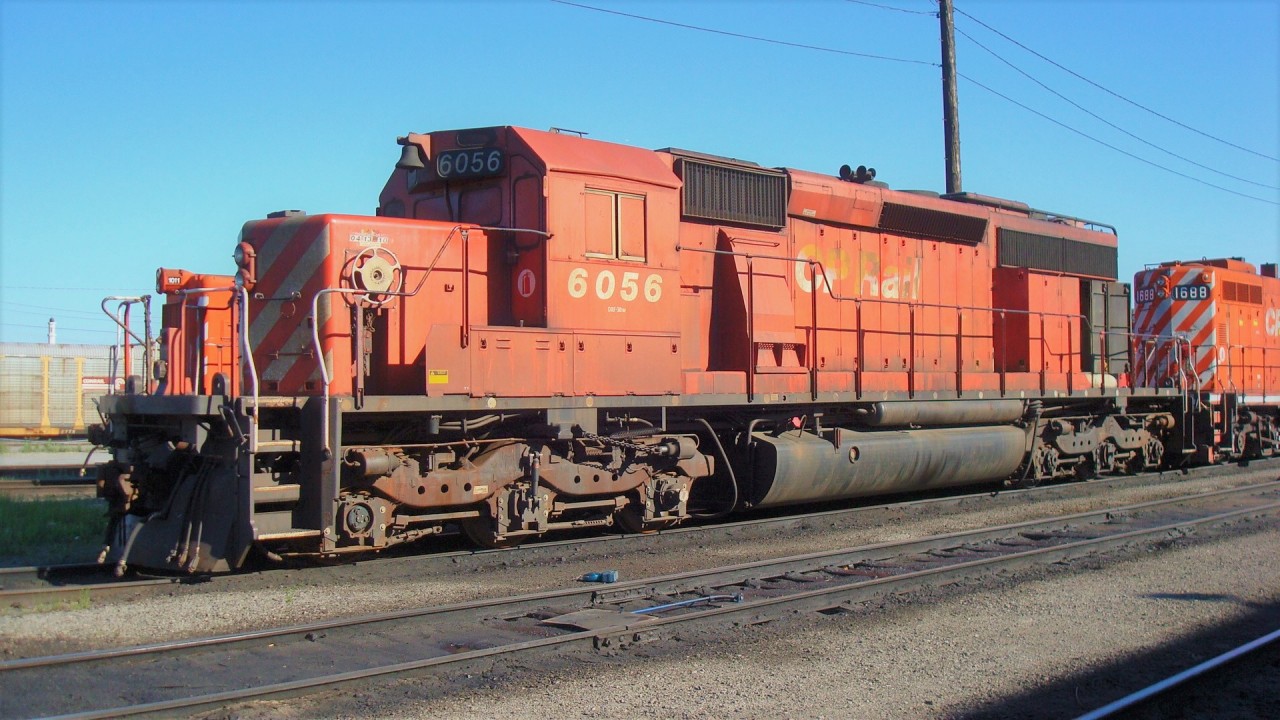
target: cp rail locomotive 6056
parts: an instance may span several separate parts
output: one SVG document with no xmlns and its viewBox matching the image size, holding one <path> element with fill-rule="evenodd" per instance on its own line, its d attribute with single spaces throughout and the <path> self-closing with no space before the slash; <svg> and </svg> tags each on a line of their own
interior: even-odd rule
<svg viewBox="0 0 1280 720">
<path fill-rule="evenodd" d="M 281 211 L 242 227 L 232 276 L 159 269 L 156 289 L 164 295 L 158 359 L 100 404 L 105 421 L 93 437 L 114 452 L 98 481 L 114 515 L 105 560 L 198 572 L 238 568 L 255 549 L 267 557 L 379 549 L 456 529 L 483 546 L 503 546 L 558 529 L 608 526 L 637 532 L 741 510 L 993 481 L 1037 482 L 1274 451 L 1276 390 L 1280 385 L 1276 280 L 1244 276 L 1240 262 L 1163 266 L 1139 278 L 1138 329 L 1130 329 L 1128 284 L 1118 282 L 1115 229 L 988 196 L 893 191 L 862 167 L 831 176 L 672 149 L 649 151 L 561 133 L 500 127 L 408 135 L 373 217 Z"/>
</svg>

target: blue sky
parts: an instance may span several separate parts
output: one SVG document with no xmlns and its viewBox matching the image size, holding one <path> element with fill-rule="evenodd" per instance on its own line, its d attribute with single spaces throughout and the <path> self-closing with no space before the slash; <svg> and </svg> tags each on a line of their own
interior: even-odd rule
<svg viewBox="0 0 1280 720">
<path fill-rule="evenodd" d="M 48 316 L 57 317 L 60 342 L 109 342 L 113 336 L 97 305 L 103 295 L 151 293 L 157 266 L 226 274 L 240 224 L 279 209 L 369 214 L 399 152 L 394 138 L 407 132 L 503 124 L 581 129 L 594 138 L 652 148 L 672 146 L 833 174 L 842 163 L 872 165 L 891 187 L 940 190 L 944 186 L 938 27 L 930 0 L 877 0 L 902 12 L 857 2 L 634 2 L 583 0 L 583 4 L 721 31 L 822 48 L 805 49 L 655 23 L 541 0 L 518 2 L 0 2 L 0 341 L 43 342 Z M 1173 174 L 1091 141 L 963 79 L 959 85 L 964 189 L 1116 225 L 1121 235 L 1121 277 L 1157 261 L 1240 254 L 1257 263 L 1280 260 L 1280 162 L 1234 148 L 1159 119 L 1041 60 L 960 14 L 956 27 L 1054 90 L 1143 140 L 1209 168 L 1197 167 L 1111 128 L 1041 88 L 963 36 L 956 38 L 960 73 L 1111 146 L 1226 190 Z M 1202 132 L 1273 158 L 1280 158 L 1280 1 L 1080 1 L 956 0 L 956 8 L 1100 85 Z M 849 53 L 880 55 L 922 63 L 876 60 Z"/>
</svg>

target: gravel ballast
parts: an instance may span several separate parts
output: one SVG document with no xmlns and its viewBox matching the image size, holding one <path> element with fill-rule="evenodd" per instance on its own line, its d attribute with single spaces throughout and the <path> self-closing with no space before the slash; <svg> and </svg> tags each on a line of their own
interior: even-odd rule
<svg viewBox="0 0 1280 720">
<path fill-rule="evenodd" d="M 1137 688 L 1088 675 L 1115 663 L 1127 673 L 1156 673 L 1156 663 L 1132 660 L 1151 648 L 1190 642 L 1174 672 L 1228 648 L 1202 651 L 1187 639 L 1226 623 L 1243 623 L 1263 610 L 1280 627 L 1280 582 L 1274 578 L 1280 530 L 1270 523 L 1246 524 L 1214 542 L 1180 541 L 1159 552 L 1138 552 L 1120 562 L 1070 566 L 910 596 L 836 616 L 807 616 L 762 627 L 729 629 L 645 645 L 614 655 L 592 655 L 478 670 L 473 675 L 398 681 L 374 690 L 337 692 L 235 710 L 243 717 L 527 717 L 530 713 L 566 717 L 850 717 L 1071 716 Z M 0 618 L 0 654 L 9 657 L 160 640 L 562 587 L 585 571 L 616 567 L 627 579 L 795 553 L 948 532 L 1275 479 L 1274 468 L 1210 479 L 1189 479 L 1172 487 L 1121 488 L 1105 496 L 1009 504 L 917 517 L 907 514 L 868 526 L 827 525 L 783 532 L 765 541 L 747 534 L 712 542 L 693 536 L 644 539 L 639 545 L 607 543 L 567 551 L 564 557 L 535 562 L 516 552 L 424 564 L 408 561 L 264 574 L 260 580 L 180 588 L 170 595 L 56 612 L 7 611 Z"/>
<path fill-rule="evenodd" d="M 1074 717 L 1280 625 L 1280 584 L 1274 574 L 1280 545 L 1280 527 L 1269 525 L 1206 542 L 1179 541 L 1165 549 L 1136 551 L 1116 561 L 1037 571 L 975 589 L 957 589 L 897 599 L 837 616 L 814 615 L 757 628 L 741 628 L 606 656 L 598 655 L 535 668 L 494 666 L 489 672 L 447 682 L 429 678 L 400 680 L 376 689 L 339 692 L 235 709 L 236 717 L 563 718 L 755 718 Z M 1233 699 L 1237 717 L 1276 717 L 1275 683 L 1280 674 L 1260 678 L 1262 700 Z"/>
<path fill-rule="evenodd" d="M 144 597 L 130 602 L 106 602 L 85 608 L 37 611 L 0 607 L 0 659 L 234 632 L 346 616 L 525 593 L 563 587 L 587 572 L 616 568 L 624 580 L 836 548 L 895 541 L 1149 501 L 1177 495 L 1209 491 L 1275 479 L 1275 468 L 1206 478 L 1181 480 L 1175 475 L 1170 484 L 1119 488 L 1103 495 L 1042 501 L 1030 496 L 992 506 L 979 502 L 972 509 L 938 512 L 918 506 L 909 512 L 893 512 L 871 525 L 860 519 L 815 521 L 798 528 L 759 531 L 737 530 L 729 537 L 704 538 L 697 534 L 646 537 L 635 543 L 602 543 L 576 547 L 550 559 L 532 560 L 523 552 L 464 556 L 445 561 L 395 560 L 337 567 L 268 572 L 257 576 L 214 579 L 211 583 L 173 588 L 168 594 Z"/>
</svg>

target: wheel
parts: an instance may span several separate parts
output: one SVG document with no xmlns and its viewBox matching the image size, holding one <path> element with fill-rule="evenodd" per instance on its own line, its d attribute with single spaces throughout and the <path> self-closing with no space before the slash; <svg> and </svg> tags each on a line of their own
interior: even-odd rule
<svg viewBox="0 0 1280 720">
<path fill-rule="evenodd" d="M 656 532 L 658 528 L 654 525 L 646 524 L 643 518 L 643 512 L 637 504 L 631 503 L 615 513 L 614 520 L 617 527 L 626 534 L 651 534 Z"/>
<path fill-rule="evenodd" d="M 1117 452 L 1117 447 L 1109 440 L 1105 440 L 1096 447 L 1094 454 L 1094 475 L 1100 475 L 1111 472 L 1115 469 Z"/>
<path fill-rule="evenodd" d="M 460 528 L 463 534 L 469 541 L 478 546 L 490 549 L 503 549 L 517 546 L 524 542 L 527 536 L 505 537 L 499 537 L 494 530 L 494 523 L 492 519 L 487 517 L 481 517 L 464 520 L 460 522 Z"/>
<path fill-rule="evenodd" d="M 1046 445 L 1041 445 L 1034 450 L 1030 459 L 1030 464 L 1026 477 L 1016 482 L 1016 486 L 1026 488 L 1035 487 L 1043 482 L 1052 480 L 1057 472 L 1058 464 L 1058 455 L 1056 450 Z"/>
<path fill-rule="evenodd" d="M 1161 440 L 1153 436 L 1148 441 L 1145 448 L 1145 454 L 1146 466 L 1152 468 L 1164 466 L 1163 460 L 1165 449 Z"/>
</svg>

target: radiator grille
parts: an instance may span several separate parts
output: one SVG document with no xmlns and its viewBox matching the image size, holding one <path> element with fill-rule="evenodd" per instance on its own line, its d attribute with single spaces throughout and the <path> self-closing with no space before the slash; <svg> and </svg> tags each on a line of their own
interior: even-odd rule
<svg viewBox="0 0 1280 720">
<path fill-rule="evenodd" d="M 684 158 L 677 161 L 677 171 L 683 180 L 682 209 L 684 217 L 781 229 L 786 225 L 787 177 L 782 171 L 733 167 Z"/>
<path fill-rule="evenodd" d="M 1225 301 L 1254 304 L 1262 305 L 1262 287 L 1230 281 L 1223 281 L 1223 297 Z"/>
<path fill-rule="evenodd" d="M 942 240 L 975 244 L 980 243 L 985 235 L 987 224 L 986 218 L 974 217 L 937 210 L 886 202 L 883 206 L 878 225 L 879 229 Z"/>
<path fill-rule="evenodd" d="M 1118 272 L 1117 248 L 1061 238 L 1001 228 L 998 232 L 998 264 L 1002 266 L 1018 267 L 1110 279 L 1116 279 Z"/>
</svg>

